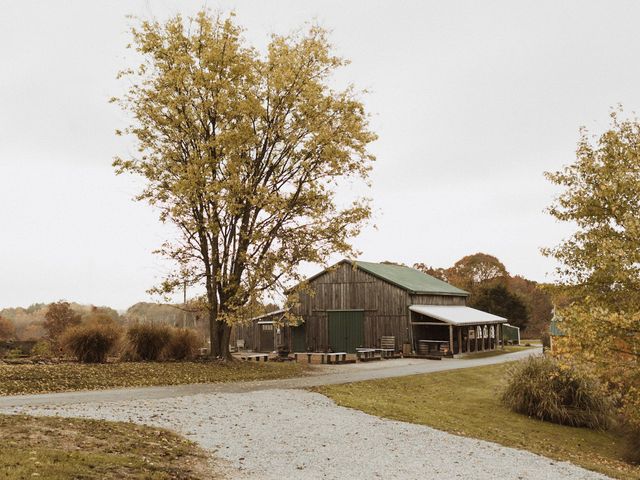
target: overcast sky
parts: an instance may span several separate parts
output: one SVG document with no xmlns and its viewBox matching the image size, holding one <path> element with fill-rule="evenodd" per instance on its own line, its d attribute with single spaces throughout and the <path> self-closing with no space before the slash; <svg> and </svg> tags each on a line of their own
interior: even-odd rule
<svg viewBox="0 0 640 480">
<path fill-rule="evenodd" d="M 572 162 L 580 124 L 599 132 L 607 125 L 610 107 L 621 102 L 629 112 L 640 108 L 640 2 L 628 1 L 500 1 L 256 1 L 207 1 L 210 9 L 235 10 L 249 42 L 263 49 L 272 33 L 287 33 L 312 20 L 329 29 L 336 52 L 353 62 L 335 80 L 370 90 L 364 100 L 379 138 L 370 148 L 378 158 L 372 176 L 376 228 L 370 227 L 355 242 L 365 261 L 421 262 L 446 267 L 465 255 L 481 251 L 498 256 L 512 273 L 540 281 L 552 280 L 553 263 L 539 254 L 539 247 L 556 243 L 571 230 L 553 221 L 544 211 L 557 191 L 544 180 L 542 173 Z M 114 129 L 124 126 L 125 116 L 107 101 L 126 87 L 114 78 L 118 69 L 131 65 L 127 14 L 164 19 L 179 12 L 189 16 L 204 4 L 198 1 L 18 1 L 0 0 L 0 308 L 63 299 L 122 308 L 149 298 L 145 290 L 158 282 L 168 265 L 151 253 L 170 233 L 150 207 L 130 200 L 138 189 L 135 179 L 113 175 L 112 157 L 132 150 L 132 142 L 114 137 Z"/>
</svg>

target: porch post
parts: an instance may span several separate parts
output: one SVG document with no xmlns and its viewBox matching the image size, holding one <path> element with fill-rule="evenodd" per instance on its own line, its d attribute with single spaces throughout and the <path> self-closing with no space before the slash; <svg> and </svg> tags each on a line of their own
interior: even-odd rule
<svg viewBox="0 0 640 480">
<path fill-rule="evenodd" d="M 483 326 L 481 326 L 482 338 L 482 350 L 484 353 L 485 349 L 485 339 L 484 330 Z"/>
<path fill-rule="evenodd" d="M 471 327 L 467 327 L 467 353 L 470 352 L 470 331 Z"/>
<path fill-rule="evenodd" d="M 474 352 L 477 352 L 478 350 L 478 341 L 477 326 L 472 327 L 474 328 L 475 345 L 475 349 Z"/>
<path fill-rule="evenodd" d="M 453 340 L 453 326 L 451 325 L 449 325 L 449 337 L 450 351 L 453 356 L 454 341 Z"/>
<path fill-rule="evenodd" d="M 458 333 L 458 354 L 459 354 L 463 353 L 462 338 L 462 327 L 457 327 Z"/>
</svg>

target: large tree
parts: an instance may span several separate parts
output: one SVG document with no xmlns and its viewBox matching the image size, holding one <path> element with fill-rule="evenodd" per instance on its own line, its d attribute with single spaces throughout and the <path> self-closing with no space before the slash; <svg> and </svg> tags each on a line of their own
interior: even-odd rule
<svg viewBox="0 0 640 480">
<path fill-rule="evenodd" d="M 7 340 L 11 339 L 15 337 L 16 329 L 14 324 L 8 319 L 0 316 L 0 340 Z"/>
<path fill-rule="evenodd" d="M 81 315 L 72 309 L 70 304 L 64 301 L 60 301 L 55 303 L 50 304 L 47 309 L 43 326 L 47 333 L 47 337 L 52 343 L 56 344 L 60 336 L 69 328 L 77 325 L 81 323 Z"/>
<path fill-rule="evenodd" d="M 335 91 L 329 87 L 331 73 L 347 62 L 333 55 L 324 30 L 312 26 L 306 33 L 272 37 L 264 56 L 246 43 L 232 17 L 213 17 L 204 11 L 186 22 L 179 15 L 163 24 L 145 21 L 133 30 L 134 47 L 144 60 L 138 68 L 122 72 L 132 85 L 125 96 L 115 100 L 134 117 L 131 126 L 122 132 L 135 136 L 139 153 L 133 158 L 117 158 L 114 163 L 117 173 L 129 172 L 143 176 L 147 185 L 138 197 L 159 208 L 161 219 L 178 227 L 179 238 L 164 245 L 161 252 L 176 262 L 177 268 L 159 289 L 168 294 L 184 283 L 205 286 L 212 356 L 227 358 L 230 327 L 265 291 L 298 281 L 297 268 L 302 262 L 325 262 L 330 253 L 353 254 L 350 242 L 371 214 L 367 199 L 336 200 L 336 192 L 349 192 L 345 180 L 360 181 L 367 178 L 373 159 L 366 146 L 377 137 L 369 130 L 367 114 L 353 87 Z"/>
<path fill-rule="evenodd" d="M 469 306 L 503 317 L 508 319 L 510 324 L 524 329 L 527 327 L 530 315 L 528 308 L 524 301 L 520 296 L 509 291 L 507 287 L 501 283 L 490 284 L 480 288 L 478 292 L 472 296 L 469 302 Z"/>
<path fill-rule="evenodd" d="M 571 300 L 570 305 L 557 312 L 563 321 L 562 330 L 567 334 L 566 351 L 574 359 L 580 359 L 594 366 L 620 395 L 630 419 L 640 427 L 640 122 L 636 120 L 624 120 L 614 111 L 609 129 L 595 139 L 584 129 L 578 144 L 576 161 L 560 171 L 546 174 L 549 180 L 564 189 L 549 210 L 555 218 L 576 226 L 575 233 L 555 247 L 543 251 L 559 261 L 559 285 L 562 293 Z"/>
</svg>

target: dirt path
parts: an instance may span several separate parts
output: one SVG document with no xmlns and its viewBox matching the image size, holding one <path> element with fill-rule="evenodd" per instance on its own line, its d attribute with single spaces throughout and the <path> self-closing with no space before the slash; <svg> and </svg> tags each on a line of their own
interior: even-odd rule
<svg viewBox="0 0 640 480">
<path fill-rule="evenodd" d="M 167 386 L 131 388 L 75 392 L 11 396 L 0 396 L 0 409 L 19 406 L 60 405 L 100 402 L 115 402 L 135 399 L 146 400 L 182 397 L 206 393 L 241 393 L 255 391 L 277 389 L 297 389 L 323 385 L 347 383 L 376 379 L 404 376 L 502 363 L 523 358 L 530 355 L 540 353 L 540 349 L 535 348 L 492 357 L 473 359 L 445 359 L 438 361 L 419 359 L 402 359 L 334 366 L 319 366 L 314 369 L 311 375 L 297 378 L 262 381 L 208 384 L 195 384 Z"/>
</svg>

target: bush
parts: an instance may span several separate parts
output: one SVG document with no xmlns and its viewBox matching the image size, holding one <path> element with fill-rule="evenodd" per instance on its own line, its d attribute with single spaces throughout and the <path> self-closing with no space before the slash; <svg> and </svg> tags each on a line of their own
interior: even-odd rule
<svg viewBox="0 0 640 480">
<path fill-rule="evenodd" d="M 502 394 L 502 402 L 512 410 L 538 419 L 565 425 L 598 429 L 608 428 L 613 412 L 613 405 L 597 380 L 591 377 L 585 372 L 569 366 L 561 365 L 553 358 L 536 356 L 518 362 L 509 372 L 509 382 Z"/>
<path fill-rule="evenodd" d="M 132 358 L 149 361 L 155 361 L 160 359 L 163 352 L 168 345 L 171 338 L 171 328 L 166 325 L 146 324 L 137 324 L 129 328 L 127 332 L 127 337 Z"/>
<path fill-rule="evenodd" d="M 184 329 L 173 328 L 171 332 L 171 337 L 166 348 L 165 354 L 165 358 L 175 360 L 183 360 L 192 359 L 196 357 L 199 348 L 203 343 L 197 333 L 193 330 L 184 328 Z"/>
<path fill-rule="evenodd" d="M 60 338 L 60 343 L 64 350 L 76 357 L 78 361 L 85 363 L 104 363 L 109 353 L 115 348 L 121 336 L 121 330 L 111 325 L 103 325 L 91 324 L 77 326 L 66 330 Z"/>
<path fill-rule="evenodd" d="M 31 351 L 31 355 L 38 357 L 49 357 L 53 356 L 53 351 L 52 346 L 50 342 L 46 340 L 39 340 L 34 346 Z"/>
</svg>

